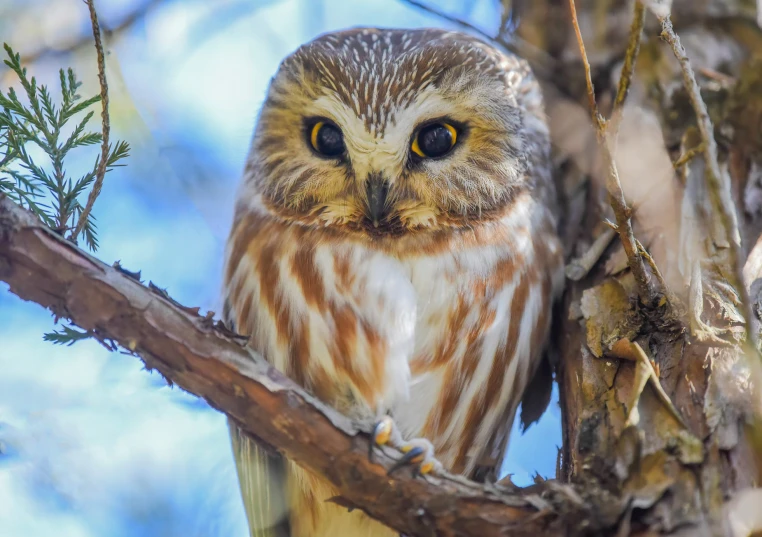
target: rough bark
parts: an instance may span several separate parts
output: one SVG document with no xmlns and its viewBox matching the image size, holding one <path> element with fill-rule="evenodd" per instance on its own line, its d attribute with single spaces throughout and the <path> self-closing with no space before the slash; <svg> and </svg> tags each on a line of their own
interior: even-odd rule
<svg viewBox="0 0 762 537">
<path fill-rule="evenodd" d="M 617 522 L 625 536 L 636 529 L 662 535 L 682 529 L 689 534 L 723 533 L 723 504 L 738 491 L 760 485 L 758 429 L 759 395 L 750 381 L 758 371 L 759 354 L 743 344 L 743 310 L 734 293 L 726 288 L 728 248 L 718 230 L 720 219 L 707 201 L 706 167 L 699 156 L 674 170 L 671 163 L 700 143 L 695 117 L 683 85 L 682 73 L 669 45 L 661 40 L 658 20 L 649 13 L 616 156 L 628 202 L 635 207 L 636 236 L 650 249 L 670 289 L 654 308 L 640 302 L 620 245 L 614 241 L 595 268 L 581 281 L 569 282 L 557 344 L 561 351 L 559 372 L 564 416 L 563 479 L 608 491 L 615 499 L 601 515 Z M 723 173 L 729 173 L 740 216 L 738 223 L 744 252 L 748 252 L 759 237 L 762 94 L 762 33 L 755 23 L 753 2 L 674 1 L 673 18 L 697 76 L 714 125 Z M 565 229 L 571 257 L 582 255 L 602 232 L 601 220 L 611 217 L 603 186 L 605 179 L 589 118 L 585 123 L 587 97 L 582 67 L 565 0 L 524 1 L 519 36 L 547 53 L 549 112 L 568 213 Z M 596 87 L 596 97 L 604 112 L 611 110 L 633 10 L 631 1 L 578 1 L 577 8 Z M 651 362 L 659 383 L 649 376 L 647 364 L 633 360 L 627 343 L 637 341 Z M 743 272 L 753 298 L 760 265 L 751 257 Z"/>
</svg>

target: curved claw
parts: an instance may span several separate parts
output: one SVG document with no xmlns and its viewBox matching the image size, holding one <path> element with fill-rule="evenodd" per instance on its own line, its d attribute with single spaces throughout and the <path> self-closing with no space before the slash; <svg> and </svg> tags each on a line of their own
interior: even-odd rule
<svg viewBox="0 0 762 537">
<path fill-rule="evenodd" d="M 369 445 L 368 457 L 371 462 L 373 459 L 373 448 L 376 446 L 382 446 L 388 444 L 391 438 L 394 425 L 391 417 L 386 416 L 379 420 L 374 427 Z"/>
<path fill-rule="evenodd" d="M 390 416 L 384 416 L 375 424 L 371 433 L 371 440 L 369 444 L 368 459 L 373 462 L 373 448 L 388 445 L 403 452 L 403 456 L 388 470 L 387 475 L 391 475 L 404 466 L 413 466 L 413 473 L 415 477 L 442 470 L 442 464 L 433 457 L 433 444 L 422 438 L 414 439 L 408 442 L 404 441 Z"/>
<path fill-rule="evenodd" d="M 399 460 L 388 470 L 387 475 L 389 475 L 403 467 L 409 465 L 422 463 L 425 459 L 426 451 L 422 446 L 415 446 L 409 448 Z M 420 468 L 416 467 L 415 471 L 420 472 Z"/>
</svg>

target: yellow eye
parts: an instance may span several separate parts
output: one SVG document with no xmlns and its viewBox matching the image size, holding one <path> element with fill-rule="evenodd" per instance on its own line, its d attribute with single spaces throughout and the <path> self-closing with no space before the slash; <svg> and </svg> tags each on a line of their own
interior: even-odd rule
<svg viewBox="0 0 762 537">
<path fill-rule="evenodd" d="M 313 149 L 321 155 L 329 157 L 335 157 L 340 155 L 345 152 L 345 147 L 341 130 L 334 124 L 323 121 L 318 121 L 311 127 L 309 140 Z"/>
<path fill-rule="evenodd" d="M 424 127 L 417 132 L 410 149 L 417 155 L 423 158 L 434 158 L 443 156 L 449 152 L 454 146 L 457 140 L 457 129 L 448 123 L 434 123 Z"/>
</svg>

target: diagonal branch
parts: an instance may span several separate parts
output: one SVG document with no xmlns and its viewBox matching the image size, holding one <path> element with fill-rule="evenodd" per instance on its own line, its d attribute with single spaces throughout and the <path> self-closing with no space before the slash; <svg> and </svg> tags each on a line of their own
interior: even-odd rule
<svg viewBox="0 0 762 537">
<path fill-rule="evenodd" d="M 389 477 L 386 472 L 393 462 L 388 456 L 380 456 L 381 464 L 368 461 L 368 435 L 346 418 L 322 404 L 247 349 L 221 325 L 213 323 L 211 315 L 199 316 L 196 309 L 182 308 L 155 287 L 145 287 L 130 273 L 106 265 L 52 232 L 28 212 L 0 194 L 0 280 L 7 282 L 12 293 L 50 309 L 57 317 L 65 317 L 105 342 L 115 342 L 141 358 L 149 369 L 156 369 L 169 381 L 201 398 L 236 421 L 248 434 L 330 482 L 341 496 L 338 503 L 359 508 L 373 517 L 408 535 L 473 536 L 503 536 L 508 528 L 514 536 L 560 535 L 562 524 L 554 512 L 537 513 L 521 493 L 504 493 L 454 476 L 440 475 L 417 480 L 403 473 Z"/>
</svg>

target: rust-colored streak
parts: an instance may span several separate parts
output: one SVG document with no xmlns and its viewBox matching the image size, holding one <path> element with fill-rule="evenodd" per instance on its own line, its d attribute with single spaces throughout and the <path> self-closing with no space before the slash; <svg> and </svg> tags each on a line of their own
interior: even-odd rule
<svg viewBox="0 0 762 537">
<path fill-rule="evenodd" d="M 269 311 L 275 322 L 275 332 L 278 336 L 278 342 L 282 345 L 288 345 L 291 332 L 288 309 L 281 299 L 279 291 L 279 282 L 280 278 L 279 267 L 280 257 L 277 244 L 273 241 L 257 250 L 257 242 L 252 242 L 248 254 L 258 259 L 256 265 L 259 273 L 260 295 L 264 305 Z"/>
<path fill-rule="evenodd" d="M 334 269 L 335 273 L 337 290 L 339 294 L 350 294 L 354 281 L 354 275 L 352 271 L 352 265 L 347 254 L 343 253 L 334 256 Z"/>
<path fill-rule="evenodd" d="M 497 314 L 485 299 L 480 306 L 480 314 L 468 333 L 466 340 L 465 351 L 461 359 L 449 364 L 447 367 L 443 383 L 446 389 L 442 391 L 439 402 L 432 410 L 424 427 L 424 436 L 434 438 L 444 435 L 446 429 L 457 406 L 465 403 L 462 399 L 463 392 L 470 385 L 480 361 L 484 359 L 482 343 L 483 335 L 491 328 Z"/>
<path fill-rule="evenodd" d="M 417 372 L 427 369 L 432 369 L 446 365 L 452 358 L 462 338 L 462 332 L 465 321 L 472 306 L 472 301 L 471 297 L 466 297 L 463 292 L 459 296 L 455 307 L 451 310 L 447 321 L 446 328 L 443 333 L 443 340 L 434 353 L 430 364 L 420 365 L 414 361 L 412 367 L 413 371 Z"/>
<path fill-rule="evenodd" d="M 357 342 L 357 317 L 355 312 L 347 305 L 330 304 L 329 308 L 334 321 L 335 329 L 333 336 L 332 355 L 337 374 L 346 378 L 349 383 L 357 388 L 363 396 L 373 391 L 373 383 L 378 380 L 371 377 L 358 368 L 356 362 L 367 358 L 358 355 Z"/>
<path fill-rule="evenodd" d="M 388 351 L 388 346 L 386 341 L 376 329 L 374 329 L 366 319 L 360 319 L 359 325 L 370 350 L 370 355 L 366 357 L 369 361 L 372 383 L 364 390 L 360 390 L 363 396 L 369 404 L 373 403 L 377 395 L 384 392 L 386 389 L 385 367 Z"/>
<path fill-rule="evenodd" d="M 474 445 L 476 437 L 483 424 L 484 418 L 489 410 L 496 406 L 502 393 L 504 382 L 511 379 L 506 379 L 507 370 L 515 354 L 519 336 L 521 321 L 529 292 L 529 280 L 525 273 L 520 278 L 511 298 L 509 327 L 506 344 L 503 348 L 499 348 L 492 360 L 492 365 L 485 387 L 478 391 L 476 396 L 470 403 L 461 442 L 453 466 L 453 471 L 461 472 L 466 468 L 468 451 Z M 521 397 L 521 392 L 511 394 L 512 399 L 517 399 Z"/>
<path fill-rule="evenodd" d="M 325 290 L 322 278 L 315 264 L 315 253 L 313 247 L 304 245 L 297 248 L 292 260 L 291 271 L 296 280 L 307 303 L 311 307 L 320 311 L 325 311 L 326 307 L 326 301 Z M 297 236 L 296 240 L 300 240 Z"/>
<path fill-rule="evenodd" d="M 235 304 L 236 315 L 235 326 L 238 327 L 239 332 L 245 335 L 251 335 L 255 330 L 255 316 L 252 309 L 253 296 L 250 292 L 243 295 L 239 293 L 240 294 L 231 294 L 231 297 L 237 297 Z"/>
<path fill-rule="evenodd" d="M 308 386 L 306 375 L 307 368 L 309 367 L 309 344 L 310 328 L 309 323 L 303 320 L 296 320 L 292 324 L 288 346 L 288 359 L 287 370 L 290 375 L 301 386 Z"/>
<path fill-rule="evenodd" d="M 238 266 L 253 240 L 265 231 L 266 219 L 252 215 L 248 215 L 245 219 L 241 220 L 235 227 L 229 240 L 229 255 L 227 261 L 226 271 L 224 276 L 226 285 L 232 280 Z"/>
</svg>

